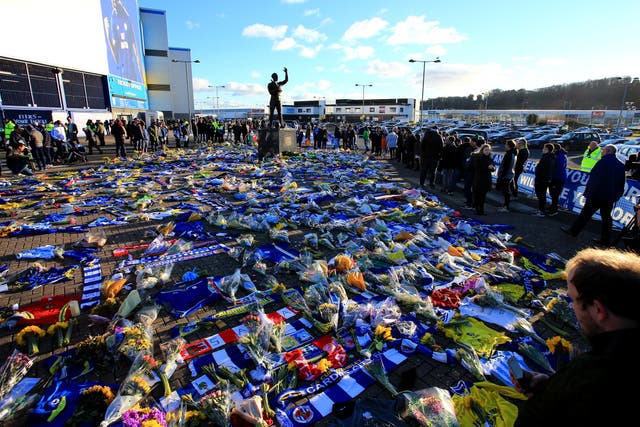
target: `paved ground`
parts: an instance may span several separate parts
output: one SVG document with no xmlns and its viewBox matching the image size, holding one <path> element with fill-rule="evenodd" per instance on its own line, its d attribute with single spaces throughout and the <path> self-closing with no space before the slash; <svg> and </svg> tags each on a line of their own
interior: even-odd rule
<svg viewBox="0 0 640 427">
<path fill-rule="evenodd" d="M 481 218 L 482 222 L 505 224 L 515 227 L 510 232 L 514 237 L 519 237 L 536 251 L 542 253 L 554 252 L 565 258 L 571 257 L 576 251 L 589 245 L 591 238 L 597 237 L 594 223 L 579 238 L 570 239 L 558 230 L 561 225 L 570 223 L 575 215 L 564 212 L 553 218 L 537 218 L 532 216 L 534 201 L 523 197 L 512 204 L 513 213 L 497 213 L 500 195 L 490 194 L 486 216 Z M 448 387 L 461 379 L 471 381 L 470 375 L 460 367 L 437 362 L 431 359 L 418 355 L 399 366 L 390 377 L 392 382 L 397 385 L 410 374 L 413 390 L 434 386 Z M 73 233 L 58 233 L 21 237 L 0 237 L 0 264 L 8 265 L 10 274 L 23 270 L 32 264 L 32 259 L 15 260 L 15 253 L 44 245 L 69 246 L 83 238 L 83 234 Z M 115 270 L 119 260 L 114 257 L 112 251 L 122 246 L 149 242 L 149 233 L 157 227 L 157 222 L 139 222 L 101 227 L 107 234 L 107 243 L 98 253 L 101 263 L 103 277 L 109 277 Z M 54 285 L 45 285 L 30 291 L 15 293 L 0 293 L 0 307 L 24 306 L 48 295 L 73 295 L 82 291 L 82 274 L 76 274 L 74 280 Z M 201 275 L 214 275 L 229 274 L 230 264 L 228 255 L 221 254 L 213 257 L 183 263 L 175 267 L 172 277 L 179 277 L 185 272 L 196 268 Z M 157 344 L 169 338 L 171 328 L 186 321 L 195 321 L 215 312 L 216 308 L 201 309 L 185 319 L 177 321 L 162 311 L 153 326 Z M 93 167 L 97 168 L 114 155 L 114 148 L 110 140 L 104 155 L 96 154 L 89 156 L 89 164 L 53 167 L 49 172 L 53 181 L 65 178 L 63 172 L 80 168 Z M 29 193 L 40 196 L 35 200 L 48 199 L 48 203 L 40 210 L 47 214 L 59 211 L 61 206 L 70 201 L 69 195 L 61 192 L 49 193 L 43 188 L 30 188 Z M 389 161 L 389 179 L 409 182 L 414 188 L 418 182 L 418 172 L 407 169 L 393 161 Z M 71 341 L 72 346 L 88 335 L 102 333 L 103 326 L 91 324 L 87 317 L 87 313 L 83 313 Z M 15 347 L 15 330 L 1 329 L 0 334 L 0 360 L 4 360 Z M 176 389 L 192 381 L 186 368 L 182 365 L 172 378 L 172 388 Z M 463 205 L 462 191 L 458 191 L 452 196 L 436 193 L 445 203 L 454 208 L 461 209 Z M 53 339 L 48 337 L 42 341 L 40 361 L 53 354 L 58 354 L 64 349 L 53 349 Z M 21 218 L 34 212 L 30 209 L 17 208 L 0 211 L 6 218 L 1 221 Z M 121 381 L 126 373 L 126 364 L 122 364 L 100 378 L 109 381 Z M 388 392 L 379 385 L 373 385 L 362 396 L 388 398 Z M 103 210 L 76 219 L 83 224 L 102 216 L 112 217 Z M 190 188 L 182 180 L 190 171 L 175 171 L 176 180 L 183 191 Z M 238 318 L 232 318 L 218 324 L 217 328 L 221 330 L 237 324 Z M 30 376 L 45 376 L 46 370 L 40 363 L 30 372 Z M 211 330 L 189 336 L 189 341 L 211 335 Z M 58 261 L 44 261 L 45 267 L 61 265 Z M 12 200 L 30 201 L 26 193 L 23 198 L 12 196 Z M 8 197 L 8 188 L 0 189 L 1 197 Z M 81 194 L 72 197 L 80 199 L 89 195 Z M 291 240 L 303 238 L 301 232 Z M 87 172 L 85 179 L 91 180 L 91 173 Z M 549 335 L 547 331 L 541 330 L 541 335 Z M 461 211 L 464 216 L 473 212 Z M 296 277 L 292 275 L 288 280 L 295 281 Z M 63 265 L 71 263 L 65 259 Z"/>
</svg>

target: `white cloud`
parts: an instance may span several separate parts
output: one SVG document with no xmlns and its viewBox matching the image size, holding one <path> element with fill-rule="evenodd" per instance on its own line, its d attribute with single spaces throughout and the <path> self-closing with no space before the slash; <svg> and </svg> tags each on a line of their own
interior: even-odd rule
<svg viewBox="0 0 640 427">
<path fill-rule="evenodd" d="M 459 43 L 467 38 L 463 35 L 458 33 L 455 28 L 441 28 L 439 21 L 431 21 L 425 22 L 425 16 L 409 16 L 403 21 L 399 22 L 391 28 L 392 35 L 387 39 L 387 43 L 392 45 L 407 44 L 434 44 Z"/>
<path fill-rule="evenodd" d="M 320 9 L 318 8 L 314 9 L 305 10 L 303 14 L 305 16 L 319 16 L 320 14 Z"/>
<path fill-rule="evenodd" d="M 296 46 L 296 41 L 292 38 L 288 37 L 281 40 L 274 42 L 272 49 L 277 51 L 288 50 Z"/>
<path fill-rule="evenodd" d="M 334 22 L 333 19 L 329 18 L 325 18 L 320 22 L 319 26 L 322 27 L 332 24 Z"/>
<path fill-rule="evenodd" d="M 374 36 L 380 33 L 388 24 L 388 22 L 380 18 L 374 18 L 356 22 L 351 25 L 346 31 L 342 37 L 343 40 L 347 41 L 351 41 L 359 39 L 366 39 Z"/>
<path fill-rule="evenodd" d="M 308 0 L 281 0 L 281 3 L 288 4 L 301 4 L 306 2 Z"/>
<path fill-rule="evenodd" d="M 200 28 L 200 24 L 196 22 L 190 21 L 192 20 L 187 20 L 185 23 L 186 26 L 188 30 L 198 29 Z"/>
<path fill-rule="evenodd" d="M 264 85 L 249 83 L 230 82 L 225 85 L 226 87 L 226 91 L 232 96 L 265 96 L 266 88 L 266 83 Z"/>
<path fill-rule="evenodd" d="M 353 48 L 345 45 L 342 49 L 346 60 L 363 59 L 367 59 L 373 56 L 375 52 L 374 48 L 370 46 L 358 46 Z"/>
<path fill-rule="evenodd" d="M 299 39 L 301 39 L 307 42 L 312 43 L 328 39 L 326 35 L 315 30 L 306 28 L 302 25 L 298 25 L 293 31 L 293 36 Z"/>
<path fill-rule="evenodd" d="M 365 71 L 368 74 L 373 74 L 382 79 L 397 78 L 402 78 L 407 76 L 411 71 L 411 67 L 407 64 L 399 62 L 389 62 L 376 59 L 368 62 Z"/>
<path fill-rule="evenodd" d="M 321 73 L 325 71 L 325 67 L 321 66 L 317 66 L 314 68 L 316 72 Z"/>
<path fill-rule="evenodd" d="M 314 47 L 308 47 L 302 46 L 299 53 L 301 57 L 310 58 L 312 58 L 316 56 L 318 52 L 322 49 L 322 45 L 318 45 Z"/>
<path fill-rule="evenodd" d="M 446 54 L 447 50 L 444 46 L 440 45 L 436 45 L 430 47 L 425 50 L 425 53 L 429 55 L 440 56 Z"/>
<path fill-rule="evenodd" d="M 193 81 L 192 85 L 193 89 L 194 92 L 203 91 L 207 91 L 209 90 L 208 86 L 212 85 L 211 84 L 208 79 L 193 77 Z"/>
<path fill-rule="evenodd" d="M 256 78 L 260 77 L 261 75 L 261 73 L 257 71 L 252 71 L 250 74 L 251 77 Z"/>
<path fill-rule="evenodd" d="M 283 38 L 286 33 L 287 29 L 287 25 L 277 26 L 270 26 L 262 24 L 252 24 L 252 25 L 245 27 L 242 32 L 242 35 L 248 37 L 263 37 L 268 38 L 274 40 Z"/>
</svg>

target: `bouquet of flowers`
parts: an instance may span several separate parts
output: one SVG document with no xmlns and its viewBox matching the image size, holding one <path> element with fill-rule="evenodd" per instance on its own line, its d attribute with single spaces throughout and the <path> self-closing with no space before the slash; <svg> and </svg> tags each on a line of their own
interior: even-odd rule
<svg viewBox="0 0 640 427">
<path fill-rule="evenodd" d="M 486 379 L 478 356 L 476 352 L 473 347 L 463 345 L 456 350 L 456 359 L 460 361 L 461 365 L 466 369 L 479 381 L 485 381 Z"/>
<path fill-rule="evenodd" d="M 85 365 L 96 365 L 98 369 L 104 370 L 112 364 L 113 354 L 108 350 L 104 334 L 95 336 L 89 336 L 77 344 L 73 359 L 76 364 Z"/>
<path fill-rule="evenodd" d="M 157 408 L 142 408 L 137 405 L 135 407 L 123 413 L 122 418 L 122 423 L 124 427 L 166 427 L 167 423 L 164 412 Z"/>
<path fill-rule="evenodd" d="M 140 352 L 135 359 L 126 378 L 120 387 L 117 395 L 105 412 L 104 419 L 101 424 L 101 427 L 106 427 L 118 421 L 126 411 L 130 409 L 148 395 L 155 380 L 149 377 L 150 372 L 154 369 L 151 365 L 149 360 L 144 358 L 149 356 Z"/>
<path fill-rule="evenodd" d="M 560 369 L 563 366 L 571 359 L 574 353 L 574 349 L 571 343 L 565 339 L 559 336 L 556 336 L 546 340 L 546 344 L 549 350 L 556 360 L 556 370 Z"/>
<path fill-rule="evenodd" d="M 171 377 L 175 371 L 177 364 L 183 362 L 180 352 L 186 343 L 185 339 L 181 337 L 178 337 L 169 341 L 162 342 L 160 345 L 160 349 L 163 355 L 165 362 L 160 369 L 162 373 L 167 379 Z"/>
<path fill-rule="evenodd" d="M 405 394 L 407 401 L 407 408 L 410 415 L 413 418 L 422 426 L 455 427 L 459 426 L 453 401 L 451 397 L 447 391 L 436 387 L 429 388 Z"/>
<path fill-rule="evenodd" d="M 269 346 L 270 346 L 271 333 L 274 323 L 267 317 L 261 308 L 256 315 L 250 315 L 244 318 L 245 325 L 249 329 L 248 333 L 240 338 L 239 342 L 258 366 L 263 366 L 268 363 Z"/>
<path fill-rule="evenodd" d="M 366 371 L 377 381 L 384 387 L 395 397 L 398 393 L 398 392 L 394 385 L 390 382 L 385 370 L 384 366 L 382 362 L 379 358 L 370 360 L 372 361 L 365 366 Z"/>
<path fill-rule="evenodd" d="M 566 326 L 576 330 L 578 329 L 578 322 L 575 313 L 569 304 L 564 298 L 558 297 L 554 297 L 547 302 L 545 309 L 553 318 L 562 324 L 562 326 Z M 567 333 L 561 329 L 555 327 L 546 321 L 545 317 L 540 318 L 545 324 L 547 326 L 555 332 L 562 336 L 567 336 Z"/>
<path fill-rule="evenodd" d="M 76 409 L 70 419 L 65 422 L 65 427 L 80 427 L 103 416 L 110 403 L 114 400 L 115 396 L 110 387 L 106 386 L 94 385 L 82 391 L 80 395 Z"/>
<path fill-rule="evenodd" d="M 386 327 L 381 324 L 378 324 L 375 329 L 371 344 L 369 345 L 368 350 L 369 354 L 370 354 L 376 351 L 381 351 L 383 348 L 385 343 L 394 339 L 391 333 L 391 327 Z"/>
<path fill-rule="evenodd" d="M 34 325 L 30 325 L 25 327 L 17 334 L 16 341 L 19 346 L 26 347 L 28 355 L 34 355 L 39 353 L 38 340 L 46 335 L 46 333 L 43 329 L 38 326 Z"/>
<path fill-rule="evenodd" d="M 55 335 L 56 337 L 56 344 L 58 348 L 63 347 L 64 337 L 64 333 L 69 326 L 69 322 L 59 321 L 54 324 L 50 325 L 47 329 L 47 334 L 52 336 Z"/>
<path fill-rule="evenodd" d="M 553 373 L 556 371 L 552 368 L 547 359 L 536 347 L 525 342 L 521 341 L 517 345 L 519 353 L 529 359 L 548 372 Z"/>
<path fill-rule="evenodd" d="M 233 402 L 228 387 L 216 389 L 196 401 L 192 397 L 190 394 L 183 396 L 183 398 L 187 405 L 199 411 L 205 415 L 208 420 L 213 421 L 214 425 L 224 427 L 228 426 Z"/>
<path fill-rule="evenodd" d="M 33 365 L 33 360 L 16 349 L 14 349 L 13 353 L 7 358 L 0 369 L 0 400 L 4 398 L 13 388 L 16 384 L 22 380 L 22 379 Z"/>
</svg>

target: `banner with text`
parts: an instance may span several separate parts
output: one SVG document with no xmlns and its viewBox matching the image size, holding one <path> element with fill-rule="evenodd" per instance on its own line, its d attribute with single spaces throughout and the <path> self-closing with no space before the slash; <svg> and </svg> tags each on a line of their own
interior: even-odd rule
<svg viewBox="0 0 640 427">
<path fill-rule="evenodd" d="M 559 205 L 574 213 L 580 213 L 585 202 L 583 194 L 590 174 L 588 173 L 573 169 L 568 169 L 565 183 L 559 199 Z M 640 193 L 640 184 L 638 181 L 627 179 L 623 197 L 615 204 L 612 214 L 614 225 L 621 228 L 625 226 L 631 221 L 635 214 L 634 207 L 638 202 Z M 528 161 L 525 165 L 524 172 L 520 175 L 518 185 L 518 191 L 535 197 L 534 185 L 535 175 L 536 161 Z M 504 156 L 500 154 L 494 154 L 494 162 L 497 170 Z M 593 218 L 600 219 L 599 212 Z M 548 201 L 550 201 L 549 194 L 547 196 Z M 495 180 L 495 172 L 492 180 Z"/>
</svg>

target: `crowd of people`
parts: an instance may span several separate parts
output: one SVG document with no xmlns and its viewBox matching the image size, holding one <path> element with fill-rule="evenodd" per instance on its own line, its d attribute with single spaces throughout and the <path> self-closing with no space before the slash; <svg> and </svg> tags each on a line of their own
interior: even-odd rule
<svg viewBox="0 0 640 427">
<path fill-rule="evenodd" d="M 92 155 L 96 151 L 103 155 L 107 135 L 112 135 L 115 141 L 116 157 L 126 157 L 128 152 L 154 152 L 171 148 L 189 148 L 190 143 L 201 144 L 221 143 L 226 140 L 245 144 L 250 143 L 251 122 L 245 119 L 226 121 L 209 118 L 199 118 L 190 120 L 152 120 L 148 127 L 144 120 L 137 118 L 128 121 L 124 119 L 102 120 L 87 120 L 82 129 L 85 138 L 82 143 L 79 138 L 81 134 L 79 126 L 69 117 L 65 122 L 58 120 L 45 123 L 36 121 L 24 126 L 15 123 L 10 119 L 3 119 L 3 131 L 0 137 L 0 147 L 6 150 L 6 165 L 13 174 L 29 175 L 59 164 L 70 163 L 76 160 L 86 161 L 86 154 Z"/>
</svg>

